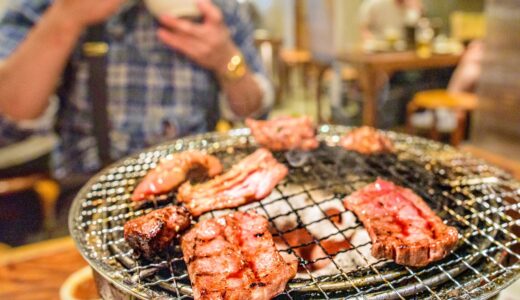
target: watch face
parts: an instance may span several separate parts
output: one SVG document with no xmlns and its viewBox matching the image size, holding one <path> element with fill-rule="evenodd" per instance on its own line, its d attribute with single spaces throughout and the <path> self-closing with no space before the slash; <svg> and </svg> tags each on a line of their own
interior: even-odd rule
<svg viewBox="0 0 520 300">
<path fill-rule="evenodd" d="M 241 64 L 237 67 L 237 68 L 235 72 L 236 76 L 239 77 L 239 78 L 244 76 L 246 72 L 246 67 L 244 63 L 243 63 Z"/>
<path fill-rule="evenodd" d="M 234 80 L 242 78 L 245 74 L 247 70 L 244 58 L 240 55 L 234 55 L 230 60 L 227 67 L 227 71 L 225 76 L 227 79 Z"/>
</svg>

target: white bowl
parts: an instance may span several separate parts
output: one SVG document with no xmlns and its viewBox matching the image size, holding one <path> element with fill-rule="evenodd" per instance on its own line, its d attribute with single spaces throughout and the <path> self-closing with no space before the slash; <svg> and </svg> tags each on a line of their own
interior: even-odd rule
<svg viewBox="0 0 520 300">
<path fill-rule="evenodd" d="M 145 3 L 148 9 L 154 16 L 158 17 L 164 15 L 168 15 L 178 17 L 183 17 L 194 18 L 200 16 L 200 12 L 198 8 L 195 0 L 144 0 Z"/>
</svg>

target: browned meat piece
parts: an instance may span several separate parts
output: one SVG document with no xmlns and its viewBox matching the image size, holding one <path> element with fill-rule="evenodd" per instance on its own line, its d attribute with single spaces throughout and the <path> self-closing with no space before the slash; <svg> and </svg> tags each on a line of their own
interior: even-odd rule
<svg viewBox="0 0 520 300">
<path fill-rule="evenodd" d="M 380 133 L 375 129 L 371 127 L 364 126 L 351 131 L 341 138 L 340 142 L 340 146 L 346 149 L 358 152 L 364 154 L 372 154 L 388 152 L 394 152 L 394 147 L 392 142 L 386 137 Z"/>
<path fill-rule="evenodd" d="M 142 201 L 147 200 L 150 196 L 163 194 L 173 190 L 188 179 L 190 174 L 200 175 L 205 172 L 209 177 L 213 177 L 221 173 L 223 168 L 218 158 L 198 151 L 188 151 L 172 154 L 169 158 L 162 160 L 156 168 L 150 171 L 140 183 L 134 191 L 132 197 L 132 201 Z"/>
<path fill-rule="evenodd" d="M 134 250 L 137 254 L 149 258 L 159 254 L 166 250 L 171 245 L 173 240 L 177 237 L 179 233 L 183 231 L 189 227 L 191 222 L 191 217 L 189 213 L 184 207 L 173 206 L 169 206 L 164 208 L 153 211 L 145 215 L 129 221 L 124 226 L 124 237 L 127 242 Z"/>
<path fill-rule="evenodd" d="M 267 149 L 259 149 L 235 165 L 227 172 L 211 180 L 201 184 L 193 185 L 187 182 L 180 187 L 177 196 L 177 200 L 184 203 L 193 216 L 198 216 L 212 210 L 236 207 L 250 202 L 260 200 L 268 196 L 272 190 L 288 173 L 288 169 L 277 161 Z"/>
<path fill-rule="evenodd" d="M 367 230 L 372 241 L 372 255 L 377 258 L 384 258 L 393 259 L 397 264 L 412 266 L 425 266 L 432 262 L 444 258 L 455 246 L 458 240 L 458 231 L 453 227 L 445 225 L 442 221 L 419 196 L 409 189 L 397 186 L 390 182 L 379 179 L 377 181 L 355 192 L 344 199 L 344 206 L 356 214 Z"/>
<path fill-rule="evenodd" d="M 316 128 L 312 121 L 309 117 L 302 117 L 298 118 L 288 117 L 280 117 L 267 121 L 259 121 L 251 119 L 246 119 L 246 124 L 250 129 L 257 143 L 273 151 L 300 150 L 304 150 L 306 151 L 315 149 L 320 145 L 316 137 Z"/>
<path fill-rule="evenodd" d="M 272 236 L 268 230 L 268 223 L 265 218 L 254 213 L 247 213 L 237 212 L 231 215 L 215 219 L 206 220 L 197 224 L 183 236 L 181 243 L 184 259 L 188 267 L 188 273 L 193 286 L 194 299 L 270 299 L 283 291 L 288 281 L 296 275 L 296 260 L 285 261 L 275 247 Z"/>
</svg>

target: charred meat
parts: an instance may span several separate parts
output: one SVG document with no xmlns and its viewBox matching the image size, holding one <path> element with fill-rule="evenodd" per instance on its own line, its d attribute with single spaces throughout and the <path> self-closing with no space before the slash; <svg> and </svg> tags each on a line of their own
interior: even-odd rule
<svg viewBox="0 0 520 300">
<path fill-rule="evenodd" d="M 296 275 L 296 260 L 286 261 L 276 249 L 272 236 L 268 230 L 268 223 L 265 218 L 254 213 L 247 213 L 237 212 L 231 215 L 198 223 L 182 237 L 181 245 L 189 276 L 192 283 L 194 299 L 270 299 L 283 291 L 288 281 Z"/>
<path fill-rule="evenodd" d="M 214 177 L 222 172 L 222 166 L 218 158 L 198 151 L 188 151 L 186 152 L 176 153 L 161 161 L 157 167 L 149 172 L 133 192 L 132 201 L 142 201 L 147 200 L 150 196 L 163 194 L 175 189 L 187 180 L 194 174 L 199 176 L 203 173 L 209 177 Z"/>
<path fill-rule="evenodd" d="M 306 151 L 315 149 L 320 145 L 316 137 L 316 128 L 312 121 L 309 117 L 302 117 L 298 118 L 288 117 L 280 117 L 267 121 L 261 121 L 250 119 L 246 119 L 246 124 L 251 130 L 251 132 L 258 144 L 273 151 L 302 150 Z"/>
<path fill-rule="evenodd" d="M 394 147 L 392 142 L 386 137 L 380 133 L 375 129 L 371 127 L 364 126 L 351 131 L 341 138 L 340 142 L 340 146 L 348 150 L 355 151 L 364 154 L 374 154 L 381 153 L 394 152 Z"/>
<path fill-rule="evenodd" d="M 367 230 L 372 241 L 372 255 L 377 258 L 393 259 L 397 264 L 420 267 L 443 258 L 455 247 L 458 240 L 458 231 L 453 227 L 445 225 L 442 221 L 429 207 L 422 199 L 411 190 L 396 185 L 390 182 L 379 179 L 377 181 L 355 192 L 344 199 L 344 206 L 356 214 Z"/>
<path fill-rule="evenodd" d="M 190 226 L 191 222 L 191 217 L 189 213 L 185 208 L 176 206 L 169 206 L 164 208 L 153 211 L 145 215 L 129 221 L 124 226 L 124 237 L 127 242 L 134 251 L 136 253 L 147 258 L 151 258 L 162 253 L 170 247 L 173 241 L 179 234 Z"/>
<path fill-rule="evenodd" d="M 227 208 L 233 208 L 254 201 L 260 200 L 268 196 L 272 190 L 288 173 L 288 169 L 274 158 L 271 152 L 265 149 L 259 149 L 232 167 L 229 171 L 206 182 L 199 184 L 193 185 L 187 182 L 180 187 L 177 196 L 177 200 L 185 204 L 185 205 L 193 216 L 199 216 L 208 211 Z"/>
</svg>

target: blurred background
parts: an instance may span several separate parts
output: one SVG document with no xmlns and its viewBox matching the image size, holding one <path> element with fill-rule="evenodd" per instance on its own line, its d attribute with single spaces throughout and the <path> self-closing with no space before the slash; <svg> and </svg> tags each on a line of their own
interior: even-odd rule
<svg viewBox="0 0 520 300">
<path fill-rule="evenodd" d="M 255 27 L 255 44 L 275 88 L 275 105 L 268 117 L 284 115 L 309 115 L 317 122 L 353 126 L 368 125 L 383 129 L 410 133 L 450 144 L 500 166 L 520 179 L 520 2 L 516 0 L 431 0 L 413 1 L 379 0 L 240 0 L 241 7 L 250 15 Z M 38 135 L 0 148 L 0 253 L 9 251 L 14 247 L 68 235 L 67 213 L 76 190 L 62 185 L 52 176 L 51 154 L 60 136 Z M 224 131 L 243 124 L 223 117 L 218 123 L 216 130 Z M 0 0 L 0 15 L 4 10 L 12 0 Z"/>
</svg>

